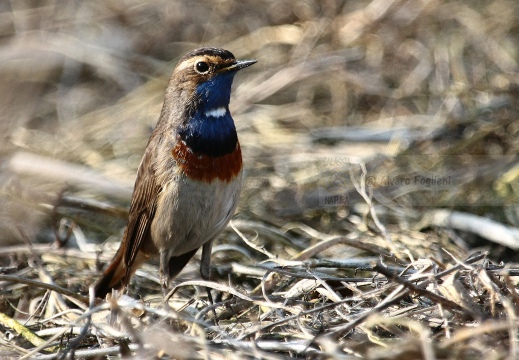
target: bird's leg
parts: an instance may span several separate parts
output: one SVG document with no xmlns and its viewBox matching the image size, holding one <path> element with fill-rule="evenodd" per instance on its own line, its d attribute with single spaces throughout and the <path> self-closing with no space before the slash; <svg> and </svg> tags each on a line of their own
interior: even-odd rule
<svg viewBox="0 0 519 360">
<path fill-rule="evenodd" d="M 212 245 L 212 240 L 207 242 L 203 245 L 201 259 L 200 271 L 201 277 L 205 280 L 209 280 L 211 271 L 210 266 L 211 259 Z"/>
<path fill-rule="evenodd" d="M 169 260 L 168 251 L 164 250 L 160 250 L 160 259 L 159 278 L 162 289 L 163 295 L 165 297 L 167 293 L 169 286 L 169 281 L 170 279 L 168 266 Z"/>
<path fill-rule="evenodd" d="M 209 280 L 211 271 L 210 266 L 212 247 L 212 240 L 207 242 L 203 245 L 201 258 L 200 271 L 201 277 L 205 280 Z M 210 288 L 206 287 L 208 298 L 211 305 L 214 304 Z"/>
<path fill-rule="evenodd" d="M 211 271 L 210 267 L 212 248 L 212 240 L 207 242 L 203 245 L 201 258 L 200 271 L 201 277 L 205 280 L 209 280 Z M 214 305 L 214 303 L 210 288 L 206 286 L 206 290 L 208 297 L 208 299 L 211 305 Z M 215 317 L 215 324 L 217 324 L 217 315 L 215 309 L 213 309 L 213 313 Z"/>
</svg>

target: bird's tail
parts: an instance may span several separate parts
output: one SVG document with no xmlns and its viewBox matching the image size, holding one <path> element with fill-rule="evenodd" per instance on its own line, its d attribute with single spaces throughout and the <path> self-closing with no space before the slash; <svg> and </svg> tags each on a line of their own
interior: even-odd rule
<svg viewBox="0 0 519 360">
<path fill-rule="evenodd" d="M 112 261 L 108 267 L 104 272 L 101 278 L 95 283 L 94 287 L 95 297 L 100 298 L 105 298 L 107 294 L 111 292 L 112 289 L 120 289 L 127 284 L 130 275 L 127 270 L 127 267 L 124 261 L 123 256 L 123 252 L 119 249 Z"/>
<path fill-rule="evenodd" d="M 123 246 L 121 246 L 108 267 L 104 272 L 100 279 L 95 283 L 94 288 L 95 297 L 100 298 L 105 298 L 108 293 L 113 289 L 119 290 L 128 284 L 132 276 L 142 263 L 147 260 L 149 256 L 139 250 L 129 265 L 123 255 L 124 251 Z"/>
</svg>

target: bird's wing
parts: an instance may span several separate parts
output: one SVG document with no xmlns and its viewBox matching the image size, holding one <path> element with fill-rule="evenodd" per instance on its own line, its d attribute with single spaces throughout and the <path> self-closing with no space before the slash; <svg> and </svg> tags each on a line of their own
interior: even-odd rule
<svg viewBox="0 0 519 360">
<path fill-rule="evenodd" d="M 156 209 L 158 196 L 161 190 L 161 186 L 157 183 L 153 161 L 153 146 L 148 145 L 140 165 L 138 171 L 131 203 L 130 207 L 128 223 L 123 240 L 123 244 L 120 246 L 125 246 L 125 262 L 127 266 L 126 271 L 131 273 L 133 263 L 144 241 L 151 241 L 150 234 L 151 225 Z"/>
</svg>

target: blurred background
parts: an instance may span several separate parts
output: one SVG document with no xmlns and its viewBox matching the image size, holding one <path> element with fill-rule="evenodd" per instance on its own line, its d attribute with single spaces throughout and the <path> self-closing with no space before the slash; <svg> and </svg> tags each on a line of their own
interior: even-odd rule
<svg viewBox="0 0 519 360">
<path fill-rule="evenodd" d="M 72 229 L 80 230 L 90 244 L 120 239 L 138 164 L 162 106 L 164 92 L 172 70 L 181 55 L 201 45 L 221 46 L 233 52 L 238 59 L 257 59 L 259 63 L 236 76 L 231 107 L 239 132 L 247 174 L 237 219 L 255 221 L 280 229 L 295 222 L 329 234 L 348 234 L 362 223 L 373 224 L 369 208 L 375 209 L 381 223 L 395 234 L 412 228 L 429 232 L 427 224 L 415 228 L 427 211 L 440 208 L 457 209 L 517 227 L 519 108 L 518 94 L 519 6 L 515 0 L 464 1 L 429 0 L 315 1 L 120 1 L 14 1 L 0 2 L 0 245 L 53 241 L 68 238 Z M 447 242 L 460 241 L 467 247 L 480 244 L 477 237 L 448 235 L 437 236 Z M 424 240 L 419 236 L 410 242 L 421 248 Z M 502 248 L 496 252 L 497 259 L 505 256 Z M 355 185 L 368 189 L 363 195 Z"/>
</svg>

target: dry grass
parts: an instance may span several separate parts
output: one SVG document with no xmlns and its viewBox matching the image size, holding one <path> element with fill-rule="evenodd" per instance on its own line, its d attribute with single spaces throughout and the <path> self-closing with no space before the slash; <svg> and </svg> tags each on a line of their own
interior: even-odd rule
<svg viewBox="0 0 519 360">
<path fill-rule="evenodd" d="M 131 354 L 138 358 L 220 358 L 455 359 L 518 359 L 519 296 L 517 290 L 519 235 L 519 26 L 519 5 L 513 0 L 466 1 L 416 0 L 240 2 L 104 1 L 49 1 L 14 1 L 0 5 L 0 154 L 0 248 L 0 357 L 5 358 L 99 358 Z M 260 62 L 237 76 L 231 106 L 241 139 L 247 175 L 238 213 L 213 250 L 213 282 L 199 282 L 197 257 L 181 274 L 167 303 L 159 290 L 156 263 L 145 264 L 132 281 L 128 297 L 88 306 L 88 288 L 112 255 L 125 224 L 125 215 L 138 162 L 160 110 L 167 79 L 179 56 L 201 44 L 221 46 L 243 59 L 254 58 Z M 208 304 L 204 286 L 213 288 L 216 304 Z"/>
</svg>

